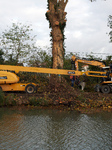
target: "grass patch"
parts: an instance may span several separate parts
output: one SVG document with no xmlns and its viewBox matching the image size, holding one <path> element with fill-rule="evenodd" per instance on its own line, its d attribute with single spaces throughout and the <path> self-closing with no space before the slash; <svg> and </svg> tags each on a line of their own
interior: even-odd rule
<svg viewBox="0 0 112 150">
<path fill-rule="evenodd" d="M 49 104 L 48 100 L 45 99 L 47 98 L 42 97 L 38 98 L 34 97 L 30 97 L 32 98 L 29 98 L 29 105 L 34 106 L 39 106 L 37 105 L 44 106 L 48 106 Z"/>
<path fill-rule="evenodd" d="M 15 101 L 15 96 L 12 94 L 8 94 L 10 95 L 5 96 L 4 92 L 0 90 L 0 106 L 11 106 L 9 105 L 14 106 L 18 103 Z"/>
<path fill-rule="evenodd" d="M 4 93 L 1 89 L 0 91 L 0 106 L 3 106 L 4 105 L 4 101 L 5 97 Z"/>
</svg>

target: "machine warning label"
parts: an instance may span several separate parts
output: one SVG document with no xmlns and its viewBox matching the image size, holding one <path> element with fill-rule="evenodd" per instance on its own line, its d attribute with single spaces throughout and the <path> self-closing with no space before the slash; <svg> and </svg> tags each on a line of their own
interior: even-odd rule
<svg viewBox="0 0 112 150">
<path fill-rule="evenodd" d="M 69 71 L 68 74 L 75 74 L 75 72 L 73 72 Z"/>
</svg>

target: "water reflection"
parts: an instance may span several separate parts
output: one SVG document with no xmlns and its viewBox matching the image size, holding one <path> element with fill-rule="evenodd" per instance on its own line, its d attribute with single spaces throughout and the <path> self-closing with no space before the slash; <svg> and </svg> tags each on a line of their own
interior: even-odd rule
<svg viewBox="0 0 112 150">
<path fill-rule="evenodd" d="M 93 149 L 100 150 L 111 150 L 112 148 L 112 113 L 104 113 L 88 115 L 84 114 L 80 114 L 74 111 L 70 112 L 69 111 L 49 110 L 21 110 L 16 111 L 8 109 L 0 108 L 0 149 L 6 149 L 10 150 L 14 149 L 14 150 L 18 149 L 23 150 L 30 150 L 28 149 L 37 150 L 95 150 Z"/>
</svg>

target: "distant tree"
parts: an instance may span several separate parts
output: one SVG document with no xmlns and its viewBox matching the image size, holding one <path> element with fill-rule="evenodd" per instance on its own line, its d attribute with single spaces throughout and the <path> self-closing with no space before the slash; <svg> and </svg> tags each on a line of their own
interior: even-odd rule
<svg viewBox="0 0 112 150">
<path fill-rule="evenodd" d="M 7 60 L 11 60 L 11 59 L 16 61 L 16 63 L 23 62 L 24 62 L 24 60 L 30 52 L 31 49 L 33 49 L 34 45 L 33 39 L 34 41 L 34 37 L 35 36 L 31 37 L 31 33 L 29 33 L 33 30 L 29 27 L 31 26 L 25 25 L 20 24 L 22 23 L 13 23 L 11 28 L 8 29 L 10 30 L 5 30 L 2 34 L 1 38 L 0 36 L 0 41 L 1 43 L 0 48 L 4 53 L 4 58 Z"/>
<path fill-rule="evenodd" d="M 112 56 L 107 56 L 105 61 L 107 66 L 111 64 L 112 64 Z"/>
<path fill-rule="evenodd" d="M 109 33 L 110 38 L 110 42 L 112 42 L 112 16 L 110 15 L 109 14 L 108 21 L 108 27 L 110 27 L 111 31 Z"/>
<path fill-rule="evenodd" d="M 52 39 L 52 48 L 53 64 L 53 68 L 63 68 L 64 62 L 64 38 L 65 40 L 64 35 L 64 29 L 66 25 L 66 14 L 68 13 L 64 12 L 66 5 L 68 2 L 68 0 L 47 0 L 48 6 L 48 11 L 46 13 L 46 17 L 49 22 L 49 26 L 52 30 L 51 29 L 51 34 L 50 34 L 52 38 L 51 41 Z"/>
<path fill-rule="evenodd" d="M 28 64 L 31 66 L 39 67 L 50 68 L 52 67 L 52 58 L 51 53 L 49 49 L 50 48 L 45 47 L 47 48 L 44 50 L 42 48 L 38 47 L 37 50 L 36 48 L 34 52 L 33 50 L 33 54 L 31 56 Z"/>
<path fill-rule="evenodd" d="M 65 54 L 64 60 L 64 64 L 63 69 L 66 69 L 71 70 L 72 66 L 71 65 L 71 58 L 74 54 L 72 52 L 68 54 Z"/>
<path fill-rule="evenodd" d="M 2 50 L 0 50 L 0 64 L 3 64 L 4 63 L 3 54 L 4 54 Z"/>
<path fill-rule="evenodd" d="M 5 60 L 4 63 L 6 65 L 15 65 L 19 64 L 16 60 L 15 58 L 12 58 L 12 54 L 10 55 L 9 56 L 8 60 Z"/>
</svg>

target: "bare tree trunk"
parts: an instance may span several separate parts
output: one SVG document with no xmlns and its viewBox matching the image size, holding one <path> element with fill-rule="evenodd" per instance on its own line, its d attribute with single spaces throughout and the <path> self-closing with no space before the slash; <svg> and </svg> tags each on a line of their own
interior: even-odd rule
<svg viewBox="0 0 112 150">
<path fill-rule="evenodd" d="M 52 42 L 52 47 L 53 63 L 53 68 L 63 68 L 63 67 L 64 61 L 63 63 L 64 57 L 64 29 L 66 24 L 66 20 L 65 18 L 67 13 L 65 12 L 64 12 L 66 4 L 67 4 L 68 0 L 48 0 L 48 11 L 46 13 L 47 20 L 49 21 L 50 27 L 51 28 L 52 28 L 51 32 Z"/>
</svg>

